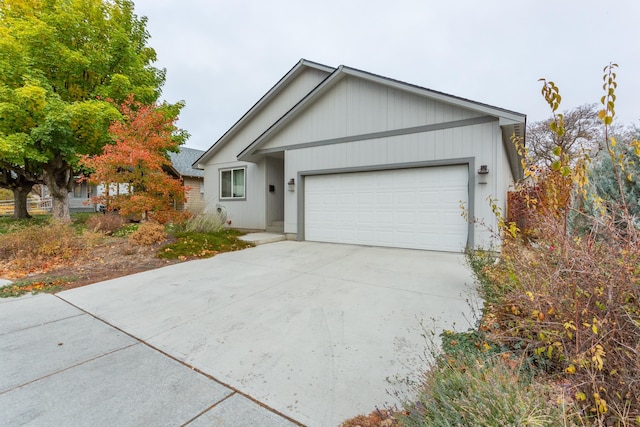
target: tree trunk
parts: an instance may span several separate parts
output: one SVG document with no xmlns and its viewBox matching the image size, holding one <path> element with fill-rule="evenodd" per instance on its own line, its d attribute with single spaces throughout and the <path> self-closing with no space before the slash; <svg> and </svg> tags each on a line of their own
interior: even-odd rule
<svg viewBox="0 0 640 427">
<path fill-rule="evenodd" d="M 41 182 L 40 178 L 36 175 L 22 168 L 18 167 L 7 166 L 3 164 L 0 168 L 0 188 L 5 188 L 12 191 L 14 198 L 14 218 L 30 218 L 27 208 L 27 197 L 37 183 Z"/>
<path fill-rule="evenodd" d="M 72 191 L 73 179 L 72 169 L 66 160 L 58 156 L 46 164 L 43 169 L 44 171 L 43 176 L 45 184 L 48 188 L 50 194 L 52 198 L 52 215 L 54 220 L 65 221 L 70 221 L 69 200 L 69 192 Z"/>
<path fill-rule="evenodd" d="M 28 195 L 31 191 L 34 184 L 32 183 L 28 183 L 21 186 L 16 187 L 12 189 L 14 197 L 14 213 L 13 217 L 18 219 L 31 218 L 31 216 L 28 212 L 27 203 L 27 199 Z"/>
</svg>

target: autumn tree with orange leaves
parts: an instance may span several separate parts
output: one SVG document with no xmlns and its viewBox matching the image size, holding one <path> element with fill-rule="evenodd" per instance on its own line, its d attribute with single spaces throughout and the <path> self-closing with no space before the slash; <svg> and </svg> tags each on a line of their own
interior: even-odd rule
<svg viewBox="0 0 640 427">
<path fill-rule="evenodd" d="M 82 166 L 91 171 L 84 179 L 95 185 L 102 185 L 104 189 L 103 194 L 95 198 L 93 202 L 105 205 L 108 211 L 117 211 L 124 216 L 145 219 L 152 219 L 162 223 L 184 217 L 185 213 L 175 209 L 185 201 L 185 187 L 180 178 L 171 173 L 172 167 L 167 152 L 179 152 L 179 147 L 188 137 L 187 132 L 176 127 L 176 121 L 180 110 L 184 104 L 178 103 L 174 105 L 162 104 L 144 105 L 129 98 L 119 108 L 123 116 L 123 120 L 114 122 L 109 129 L 115 143 L 104 146 L 102 154 L 94 156 L 83 156 L 81 162 Z"/>
</svg>

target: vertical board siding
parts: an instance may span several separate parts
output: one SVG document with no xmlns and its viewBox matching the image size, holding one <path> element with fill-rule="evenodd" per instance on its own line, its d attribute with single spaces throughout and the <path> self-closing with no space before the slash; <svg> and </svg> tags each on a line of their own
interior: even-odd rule
<svg viewBox="0 0 640 427">
<path fill-rule="evenodd" d="M 261 149 L 283 148 L 291 145 L 392 130 L 396 130 L 419 126 L 472 118 L 482 116 L 479 113 L 429 99 L 413 94 L 354 77 L 348 76 L 341 80 L 327 93 L 317 99 L 289 123 L 262 145 Z"/>
<path fill-rule="evenodd" d="M 284 177 L 283 159 L 266 157 L 266 179 L 265 183 L 266 199 L 266 227 L 272 226 L 274 221 L 284 221 L 284 195 L 287 190 L 287 186 Z M 274 186 L 274 192 L 267 191 L 269 184 Z"/>
<path fill-rule="evenodd" d="M 308 69 L 303 72 L 287 86 L 268 104 L 263 107 L 252 119 L 252 120 L 239 130 L 214 157 L 212 160 L 217 163 L 236 160 L 236 156 L 249 145 L 304 97 L 323 80 L 327 77 L 328 73 L 314 69 Z"/>
<path fill-rule="evenodd" d="M 215 213 L 218 205 L 223 206 L 227 213 L 227 219 L 232 221 L 231 227 L 250 229 L 264 229 L 266 225 L 265 173 L 265 159 L 258 163 L 232 162 L 207 166 L 205 170 L 205 196 L 206 212 Z M 235 168 L 238 167 L 246 167 L 246 200 L 219 200 L 219 169 Z"/>
<path fill-rule="evenodd" d="M 488 184 L 475 184 L 475 199 L 473 200 L 476 218 L 482 219 L 487 225 L 495 227 L 495 219 L 487 201 L 487 197 L 504 194 L 503 189 L 510 184 L 510 175 L 498 174 L 498 169 L 504 168 L 506 160 L 503 150 L 496 151 L 495 146 L 501 146 L 501 134 L 498 122 L 492 122 L 477 125 L 412 134 L 289 150 L 285 151 L 285 160 L 286 179 L 297 176 L 298 171 L 324 170 L 394 164 L 398 164 L 461 158 L 474 158 L 476 170 L 482 164 L 490 165 Z M 285 233 L 297 233 L 297 203 L 294 196 L 291 192 L 285 202 Z M 491 237 L 485 226 L 476 226 L 475 244 L 488 245 L 491 241 Z"/>
<path fill-rule="evenodd" d="M 220 149 L 205 166 L 205 198 L 206 212 L 215 212 L 218 204 L 224 206 L 227 212 L 228 219 L 232 221 L 231 226 L 250 229 L 264 229 L 266 225 L 266 168 L 264 160 L 257 164 L 237 161 L 237 155 L 327 77 L 329 73 L 314 69 L 307 69 L 298 76 L 277 95 L 270 103 L 266 105 Z M 219 168 L 247 166 L 246 183 L 246 200 L 240 201 L 219 201 Z"/>
<path fill-rule="evenodd" d="M 508 164 L 498 121 L 455 128 L 449 128 L 425 132 L 335 143 L 334 139 L 402 129 L 480 117 L 485 114 L 349 75 L 343 78 L 322 95 L 315 98 L 259 147 L 264 150 L 284 151 L 284 183 L 292 178 L 296 179 L 296 191 L 284 191 L 284 217 L 286 233 L 298 233 L 298 194 L 304 187 L 304 180 L 299 181 L 299 172 L 345 169 L 360 167 L 373 169 L 377 166 L 446 160 L 455 163 L 455 159 L 473 159 L 475 169 L 482 164 L 489 164 L 488 184 L 477 184 L 476 170 L 470 171 L 469 181 L 473 186 L 475 216 L 495 228 L 495 219 L 486 200 L 488 196 L 503 195 L 510 182 Z M 290 83 L 278 96 L 228 141 L 206 166 L 205 179 L 207 210 L 213 212 L 218 204 L 225 206 L 233 227 L 263 229 L 268 226 L 266 217 L 268 174 L 266 157 L 256 163 L 237 162 L 237 155 L 275 123 L 326 77 L 327 73 L 316 70 L 307 70 Z M 239 165 L 247 166 L 247 197 L 245 201 L 219 201 L 219 168 Z M 475 225 L 474 242 L 484 245 L 491 241 L 490 233 L 483 227 Z M 304 147 L 303 143 L 322 142 L 327 144 Z M 345 215 L 340 221 L 354 220 Z"/>
<path fill-rule="evenodd" d="M 493 122 L 458 128 L 454 128 L 414 134 L 402 135 L 318 146 L 288 150 L 287 152 L 291 159 L 295 159 L 295 170 L 307 170 L 341 168 L 422 161 L 468 157 L 475 157 L 481 162 L 493 164 L 495 159 L 493 147 L 495 140 L 497 122 Z"/>
</svg>

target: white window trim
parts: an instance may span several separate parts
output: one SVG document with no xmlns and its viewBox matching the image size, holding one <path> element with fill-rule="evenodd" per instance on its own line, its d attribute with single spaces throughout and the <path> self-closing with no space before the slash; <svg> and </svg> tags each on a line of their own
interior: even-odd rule
<svg viewBox="0 0 640 427">
<path fill-rule="evenodd" d="M 234 168 L 227 168 L 219 169 L 219 175 L 218 173 L 219 183 L 219 200 L 232 201 L 239 201 L 246 200 L 247 188 L 247 167 L 236 167 Z M 234 175 L 233 172 L 237 170 L 243 170 L 244 182 L 244 197 L 222 197 L 222 173 L 230 171 L 232 179 Z M 232 183 L 232 190 L 233 188 L 233 181 Z"/>
</svg>

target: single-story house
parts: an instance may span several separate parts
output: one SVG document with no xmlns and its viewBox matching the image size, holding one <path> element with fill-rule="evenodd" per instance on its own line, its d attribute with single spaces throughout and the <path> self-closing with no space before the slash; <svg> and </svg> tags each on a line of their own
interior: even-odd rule
<svg viewBox="0 0 640 427">
<path fill-rule="evenodd" d="M 194 214 L 199 214 L 204 212 L 204 171 L 199 169 L 194 169 L 192 165 L 205 151 L 184 147 L 180 147 L 179 153 L 168 153 L 171 161 L 171 167 L 167 168 L 167 172 L 173 176 L 182 179 L 184 185 L 188 187 L 187 195 L 187 199 L 184 205 L 178 206 L 180 210 L 184 209 Z M 86 212 L 99 211 L 101 207 L 95 205 L 92 200 L 95 197 L 105 194 L 106 190 L 105 185 L 94 185 L 81 180 L 74 183 L 73 189 L 69 194 L 69 206 L 71 212 Z M 111 189 L 111 194 L 118 192 L 128 192 L 128 186 L 121 184 Z M 41 197 L 49 196 L 47 188 L 43 184 Z"/>
<path fill-rule="evenodd" d="M 92 198 L 104 193 L 104 186 L 100 185 L 96 186 L 97 185 L 90 184 L 84 181 L 74 183 L 72 192 L 69 193 L 69 206 L 70 212 L 92 212 L 98 210 L 94 203 L 92 202 Z M 44 190 L 48 192 L 45 185 L 43 186 Z"/>
<path fill-rule="evenodd" d="M 180 147 L 180 151 L 177 153 L 170 152 L 169 155 L 173 167 L 181 178 L 184 184 L 188 189 L 186 193 L 186 200 L 182 208 L 196 215 L 204 212 L 204 170 L 200 169 L 196 169 L 192 166 L 194 162 L 204 154 L 204 151 L 185 147 Z"/>
<path fill-rule="evenodd" d="M 80 181 L 80 177 L 76 177 L 79 179 L 73 183 L 73 188 L 69 195 L 69 209 L 71 213 L 84 212 L 99 212 L 102 207 L 93 203 L 93 198 L 105 194 L 106 190 L 104 184 L 97 185 L 91 184 L 85 181 Z M 47 206 L 47 210 L 51 210 L 51 197 L 46 185 L 41 185 L 38 190 L 38 194 L 40 198 Z M 112 195 L 118 191 L 123 192 L 127 192 L 128 188 L 123 184 L 112 187 Z"/>
<path fill-rule="evenodd" d="M 103 184 L 94 185 L 84 181 L 75 181 L 72 192 L 69 193 L 69 208 L 70 212 L 97 212 L 105 210 L 103 205 L 97 205 L 93 202 L 93 198 L 106 194 L 106 186 Z M 111 184 L 110 194 L 118 194 L 128 193 L 129 189 L 128 184 Z M 44 185 L 43 187 L 48 197 L 48 189 Z"/>
<path fill-rule="evenodd" d="M 458 252 L 470 247 L 491 244 L 492 234 L 486 227 L 463 217 L 462 205 L 471 217 L 495 227 L 497 223 L 487 198 L 493 197 L 504 209 L 510 185 L 522 175 L 520 159 L 511 141 L 511 135 L 524 136 L 526 115 L 344 66 L 335 68 L 302 59 L 193 164 L 204 170 L 206 212 L 225 211 L 232 227 L 284 232 L 290 239 Z"/>
</svg>

